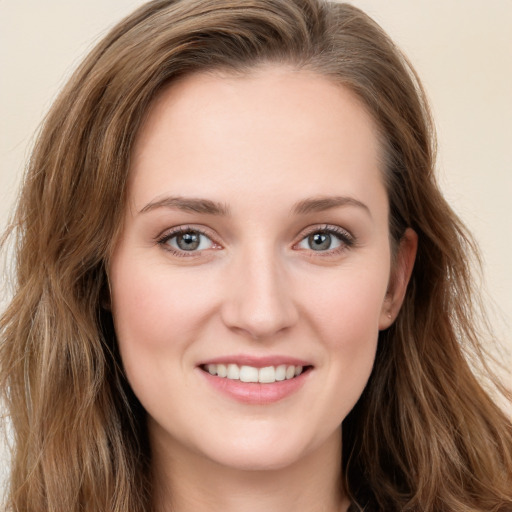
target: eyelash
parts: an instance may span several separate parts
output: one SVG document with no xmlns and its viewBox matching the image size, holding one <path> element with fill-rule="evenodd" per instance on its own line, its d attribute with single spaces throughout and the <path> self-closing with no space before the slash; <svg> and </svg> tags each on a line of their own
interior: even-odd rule
<svg viewBox="0 0 512 512">
<path fill-rule="evenodd" d="M 329 249 L 324 251 L 316 251 L 312 249 L 305 249 L 310 257 L 324 257 L 335 256 L 347 250 L 353 248 L 356 244 L 356 238 L 346 230 L 338 226 L 330 225 L 323 225 L 322 227 L 316 226 L 309 228 L 301 234 L 301 237 L 298 243 L 294 244 L 294 247 L 301 243 L 310 236 L 316 234 L 321 234 L 334 235 L 339 241 L 341 245 L 333 249 Z"/>
<path fill-rule="evenodd" d="M 196 233 L 207 238 L 215 245 L 221 246 L 215 242 L 210 234 L 200 228 L 189 226 L 182 226 L 172 230 L 157 238 L 156 243 L 172 254 L 173 256 L 182 257 L 196 257 L 203 251 L 191 251 L 177 250 L 168 245 L 168 242 L 177 236 L 189 233 Z"/>
<path fill-rule="evenodd" d="M 337 226 L 329 225 L 325 225 L 321 227 L 315 226 L 310 228 L 301 234 L 300 240 L 292 246 L 295 248 L 310 236 L 316 234 L 322 234 L 333 235 L 340 241 L 341 245 L 333 249 L 329 249 L 324 251 L 316 251 L 312 249 L 299 249 L 306 251 L 310 257 L 316 256 L 327 257 L 337 255 L 355 246 L 357 240 L 346 230 Z M 196 233 L 209 239 L 211 243 L 219 247 L 221 246 L 215 242 L 210 234 L 200 228 L 192 226 L 183 226 L 174 229 L 157 238 L 156 243 L 175 256 L 182 257 L 196 257 L 203 251 L 191 251 L 177 250 L 171 247 L 168 242 L 177 236 L 189 233 Z"/>
</svg>

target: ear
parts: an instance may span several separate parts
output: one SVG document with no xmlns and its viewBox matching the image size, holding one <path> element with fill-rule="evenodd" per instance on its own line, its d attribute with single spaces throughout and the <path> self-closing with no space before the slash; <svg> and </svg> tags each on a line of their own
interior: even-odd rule
<svg viewBox="0 0 512 512">
<path fill-rule="evenodd" d="M 416 256 L 418 241 L 418 237 L 414 229 L 408 228 L 401 239 L 399 245 L 390 277 L 385 299 L 383 304 L 379 321 L 379 330 L 384 330 L 390 327 L 395 320 L 403 303 L 408 283 L 412 273 Z"/>
</svg>

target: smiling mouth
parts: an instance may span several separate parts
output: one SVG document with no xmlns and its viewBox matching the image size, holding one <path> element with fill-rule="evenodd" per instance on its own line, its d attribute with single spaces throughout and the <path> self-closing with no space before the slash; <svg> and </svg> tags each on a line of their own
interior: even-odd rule
<svg viewBox="0 0 512 512">
<path fill-rule="evenodd" d="M 309 370 L 311 366 L 280 365 L 276 366 L 269 366 L 261 368 L 245 365 L 231 364 L 212 364 L 202 365 L 201 369 L 211 375 L 230 380 L 234 380 L 247 383 L 257 383 L 268 384 L 293 379 Z"/>
</svg>

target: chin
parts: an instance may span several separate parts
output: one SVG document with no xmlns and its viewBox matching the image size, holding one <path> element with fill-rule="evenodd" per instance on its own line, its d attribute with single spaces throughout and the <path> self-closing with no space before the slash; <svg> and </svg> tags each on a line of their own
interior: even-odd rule
<svg viewBox="0 0 512 512">
<path fill-rule="evenodd" d="M 302 458 L 296 451 L 290 452 L 276 452 L 271 450 L 261 451 L 248 450 L 244 451 L 240 450 L 229 455 L 223 454 L 216 454 L 211 456 L 212 462 L 227 468 L 240 471 L 278 471 L 294 465 Z"/>
<path fill-rule="evenodd" d="M 338 434 L 338 429 L 332 439 L 302 439 L 298 436 L 290 436 L 290 433 L 260 438 L 253 436 L 234 439 L 232 436 L 229 442 L 221 442 L 203 448 L 200 452 L 214 463 L 224 467 L 242 471 L 278 471 L 301 463 L 313 456 L 318 451 L 322 451 L 325 447 L 330 450 L 336 449 L 336 440 L 341 438 Z"/>
</svg>

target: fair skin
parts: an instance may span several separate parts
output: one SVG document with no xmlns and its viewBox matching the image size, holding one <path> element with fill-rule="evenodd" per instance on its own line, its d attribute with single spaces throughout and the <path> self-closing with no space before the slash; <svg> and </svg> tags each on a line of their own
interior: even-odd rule
<svg viewBox="0 0 512 512">
<path fill-rule="evenodd" d="M 373 120 L 350 92 L 318 75 L 281 66 L 265 66 L 243 76 L 215 73 L 193 75 L 169 86 L 155 101 L 138 135 L 131 164 L 127 207 L 122 234 L 114 250 L 109 271 L 113 314 L 122 360 L 129 382 L 147 412 L 155 476 L 156 508 L 161 511 L 190 512 L 212 511 L 325 512 L 347 510 L 348 502 L 340 488 L 341 423 L 358 399 L 372 370 L 379 331 L 390 326 L 400 307 L 415 256 L 416 236 L 408 229 L 393 264 L 388 229 L 388 202 L 380 165 L 380 151 Z"/>
</svg>

